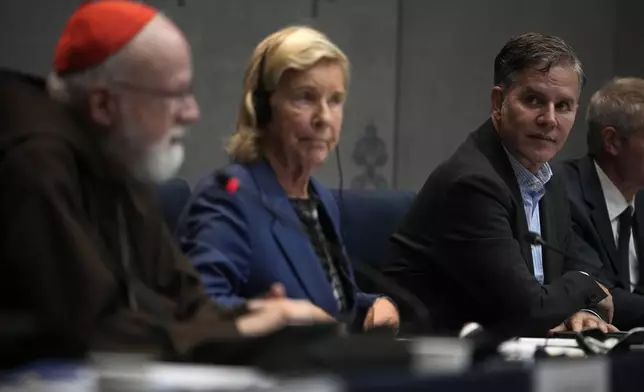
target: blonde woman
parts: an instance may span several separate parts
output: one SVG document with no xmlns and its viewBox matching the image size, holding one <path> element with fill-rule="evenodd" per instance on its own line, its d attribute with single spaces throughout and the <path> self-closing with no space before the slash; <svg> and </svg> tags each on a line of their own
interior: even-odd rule
<svg viewBox="0 0 644 392">
<path fill-rule="evenodd" d="M 398 310 L 388 298 L 361 292 L 355 285 L 353 273 L 340 236 L 339 210 L 330 192 L 312 177 L 312 172 L 324 162 L 339 140 L 349 79 L 349 62 L 344 53 L 323 34 L 309 27 L 289 27 L 272 34 L 261 42 L 254 51 L 245 74 L 243 95 L 235 133 L 230 138 L 227 150 L 234 163 L 222 171 L 217 171 L 201 181 L 179 224 L 178 235 L 183 250 L 200 272 L 208 294 L 218 302 L 231 306 L 237 305 L 246 299 L 263 295 L 307 299 L 336 319 L 351 324 L 356 331 L 380 325 L 399 326 Z M 233 195 L 226 188 L 226 178 L 234 178 L 240 182 L 240 190 Z"/>
</svg>

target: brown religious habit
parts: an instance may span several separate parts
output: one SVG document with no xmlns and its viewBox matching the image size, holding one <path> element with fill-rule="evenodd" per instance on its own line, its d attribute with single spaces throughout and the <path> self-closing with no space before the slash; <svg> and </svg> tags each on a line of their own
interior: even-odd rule
<svg viewBox="0 0 644 392">
<path fill-rule="evenodd" d="M 139 182 L 101 148 L 97 131 L 48 97 L 42 80 L 22 76 L 12 72 L 0 71 L 0 299 L 1 317 L 21 315 L 31 317 L 38 337 L 22 343 L 19 349 L 21 356 L 49 356 L 76 355 L 92 350 L 136 350 L 149 351 L 169 359 L 193 359 L 194 348 L 212 346 L 209 361 L 234 364 L 246 353 L 233 319 L 243 311 L 224 311 L 205 295 L 198 275 L 176 247 L 160 213 L 160 209 L 150 186 Z"/>
</svg>

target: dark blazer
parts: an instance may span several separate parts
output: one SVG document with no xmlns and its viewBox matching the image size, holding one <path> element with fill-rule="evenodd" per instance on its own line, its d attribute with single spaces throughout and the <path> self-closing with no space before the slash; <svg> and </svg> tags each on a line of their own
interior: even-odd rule
<svg viewBox="0 0 644 392">
<path fill-rule="evenodd" d="M 619 265 L 617 247 L 614 238 L 604 196 L 596 169 L 592 157 L 587 156 L 579 159 L 567 161 L 556 167 L 566 179 L 567 188 L 571 203 L 571 211 L 575 229 L 583 240 L 597 253 L 603 266 L 602 271 L 609 285 L 615 286 L 611 289 L 615 306 L 614 325 L 622 330 L 644 326 L 644 296 L 641 287 L 637 289 L 635 294 L 630 292 L 629 265 Z M 638 255 L 644 255 L 644 237 L 644 213 L 635 214 L 637 230 L 641 235 L 634 237 Z M 644 193 L 638 193 L 635 200 L 635 211 L 644 211 Z"/>
<path fill-rule="evenodd" d="M 543 249 L 545 281 L 543 286 L 535 279 L 530 245 L 524 240 L 528 227 L 518 183 L 493 123 L 489 119 L 465 141 L 449 159 L 438 167 L 428 178 L 399 229 L 392 237 L 394 258 L 385 273 L 413 292 L 428 306 L 432 319 L 432 330 L 439 332 L 456 333 L 465 323 L 473 321 L 491 329 L 505 330 L 510 334 L 543 334 L 580 309 L 593 306 L 606 296 L 593 278 L 576 271 L 582 267 L 577 263 L 549 250 Z M 565 189 L 559 178 L 555 174 L 547 184 L 545 195 L 540 203 L 542 235 L 546 241 L 571 253 L 578 253 L 577 242 L 573 235 Z"/>
<path fill-rule="evenodd" d="M 307 299 L 334 317 L 339 317 L 337 303 L 323 269 L 306 233 L 302 229 L 297 215 L 271 167 L 264 159 L 256 163 L 245 165 L 234 164 L 223 170 L 227 175 L 237 177 L 241 184 L 238 192 L 231 196 L 217 180 L 217 172 L 208 176 L 199 183 L 179 222 L 176 233 L 182 249 L 200 273 L 209 296 L 220 303 L 231 306 L 243 303 L 245 299 L 264 295 L 273 283 L 280 282 L 285 286 L 288 297 Z M 351 281 L 345 285 L 351 311 L 345 317 L 359 324 L 376 297 L 357 291 L 353 272 L 348 263 L 342 263 L 345 273 Z M 344 250 L 340 234 L 339 210 L 332 194 L 313 178 L 312 185 L 320 200 L 327 217 L 332 223 L 336 238 Z"/>
</svg>

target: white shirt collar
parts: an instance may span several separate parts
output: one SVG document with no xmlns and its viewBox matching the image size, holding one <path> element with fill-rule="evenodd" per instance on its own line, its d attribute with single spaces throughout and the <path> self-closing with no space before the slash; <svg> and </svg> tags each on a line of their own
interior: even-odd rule
<svg viewBox="0 0 644 392">
<path fill-rule="evenodd" d="M 632 206 L 634 212 L 634 202 L 632 201 L 628 202 L 620 191 L 597 163 L 597 162 L 593 160 L 599 179 L 603 193 L 607 208 L 610 221 L 617 219 L 622 212 L 629 206 Z"/>
</svg>

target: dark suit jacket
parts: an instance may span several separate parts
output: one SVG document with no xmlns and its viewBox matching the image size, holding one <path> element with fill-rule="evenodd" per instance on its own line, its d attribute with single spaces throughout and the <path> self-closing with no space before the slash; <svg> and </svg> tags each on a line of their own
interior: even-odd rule
<svg viewBox="0 0 644 392">
<path fill-rule="evenodd" d="M 233 164 L 223 170 L 227 175 L 239 178 L 240 190 L 231 196 L 217 180 L 217 172 L 207 176 L 199 183 L 179 222 L 176 233 L 182 249 L 200 273 L 208 294 L 211 298 L 224 305 L 233 306 L 243 303 L 246 298 L 253 298 L 265 294 L 273 283 L 280 282 L 285 286 L 287 297 L 307 299 L 334 317 L 341 316 L 330 285 L 317 255 L 293 207 L 270 165 L 264 160 L 247 165 Z M 350 281 L 345 284 L 350 309 L 344 317 L 361 325 L 365 315 L 376 297 L 357 290 L 351 266 L 343 260 L 342 267 Z M 339 210 L 332 194 L 313 178 L 312 185 L 320 200 L 324 214 L 331 224 L 336 238 L 343 250 L 340 228 Z"/>
<path fill-rule="evenodd" d="M 582 308 L 592 307 L 606 296 L 593 278 L 576 271 L 581 268 L 577 263 L 549 250 L 543 249 L 545 281 L 543 286 L 535 279 L 530 245 L 524 239 L 528 228 L 519 187 L 510 163 L 492 122 L 488 120 L 465 141 L 452 156 L 429 176 L 398 231 L 392 237 L 393 250 L 396 255 L 385 273 L 416 294 L 429 308 L 433 331 L 455 333 L 467 322 L 475 321 L 488 328 L 512 334 L 543 334 Z M 556 174 L 547 184 L 545 195 L 540 203 L 542 237 L 554 246 L 576 253 L 577 242 L 573 236 L 565 188 Z"/>
<path fill-rule="evenodd" d="M 613 295 L 615 310 L 613 324 L 617 327 L 624 330 L 644 325 L 644 294 L 639 287 L 634 294 L 630 292 L 629 265 L 619 265 L 618 255 L 604 196 L 596 169 L 592 157 L 587 156 L 580 159 L 567 161 L 554 169 L 560 170 L 565 177 L 571 204 L 571 211 L 575 229 L 583 240 L 595 250 L 602 263 L 602 270 Z M 644 255 L 644 237 L 644 213 L 637 213 L 635 217 L 639 236 L 634 236 L 638 255 Z M 644 211 L 644 193 L 639 193 L 635 200 L 635 211 Z"/>
</svg>

